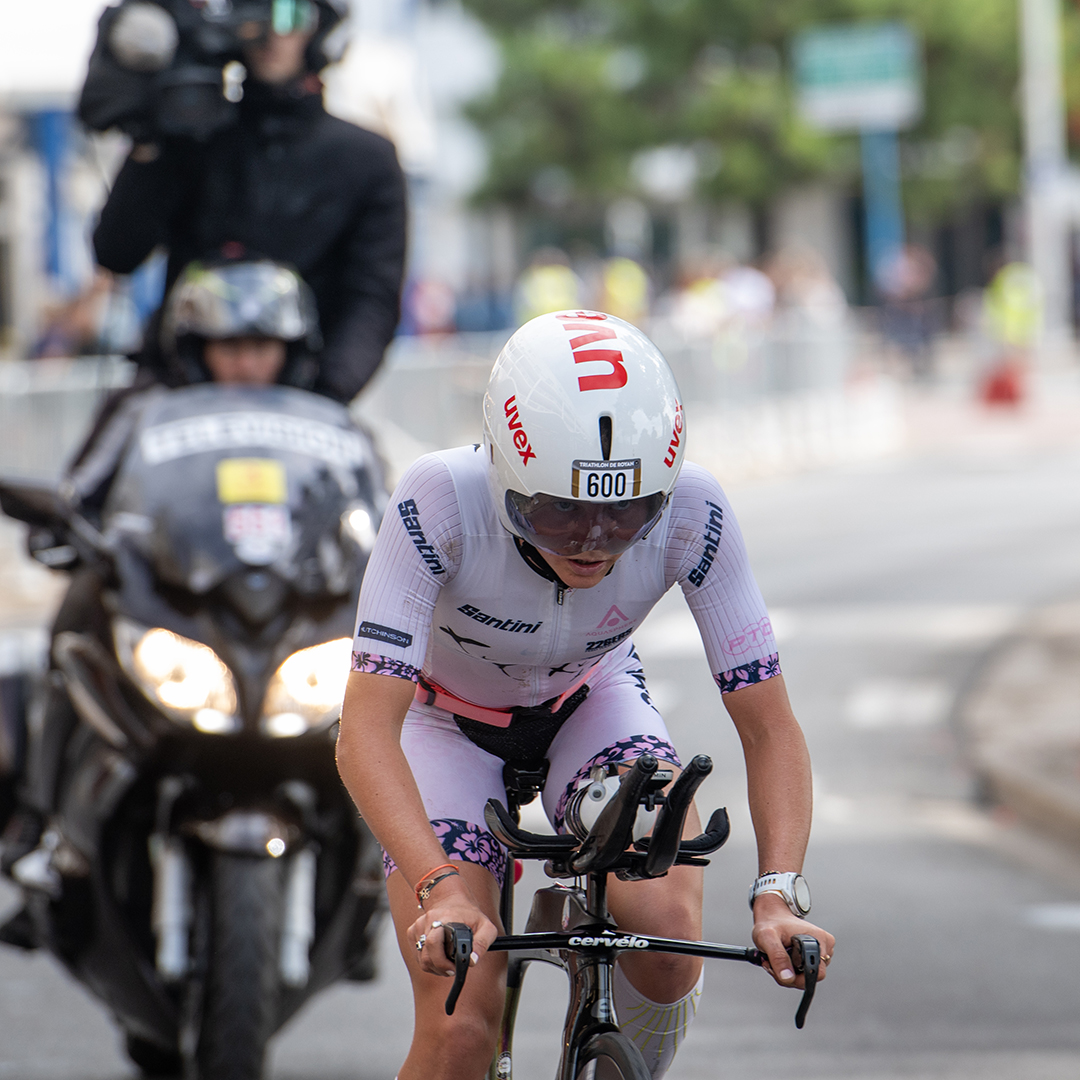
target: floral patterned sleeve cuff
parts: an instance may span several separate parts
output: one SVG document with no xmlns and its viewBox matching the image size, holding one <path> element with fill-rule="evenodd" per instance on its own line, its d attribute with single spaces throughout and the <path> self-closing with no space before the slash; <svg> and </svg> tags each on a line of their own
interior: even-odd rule
<svg viewBox="0 0 1080 1080">
<path fill-rule="evenodd" d="M 421 670 L 403 661 L 371 653 L 353 651 L 352 656 L 351 671 L 391 676 L 417 682 Z"/>
<path fill-rule="evenodd" d="M 769 656 L 730 670 L 713 675 L 723 695 L 767 680 L 781 674 L 780 664 L 778 654 L 774 653 Z"/>
</svg>

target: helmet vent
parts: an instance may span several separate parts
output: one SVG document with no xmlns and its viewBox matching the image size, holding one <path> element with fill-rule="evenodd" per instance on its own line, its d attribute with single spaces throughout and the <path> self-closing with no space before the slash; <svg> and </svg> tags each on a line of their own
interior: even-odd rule
<svg viewBox="0 0 1080 1080">
<path fill-rule="evenodd" d="M 612 417 L 609 415 L 603 415 L 599 417 L 599 433 L 602 456 L 604 461 L 609 461 L 611 456 L 611 450 L 613 427 Z"/>
</svg>

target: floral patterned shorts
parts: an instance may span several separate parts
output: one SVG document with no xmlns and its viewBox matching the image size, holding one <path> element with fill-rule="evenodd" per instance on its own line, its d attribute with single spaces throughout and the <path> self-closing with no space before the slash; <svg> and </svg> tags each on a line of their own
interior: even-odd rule
<svg viewBox="0 0 1080 1080">
<path fill-rule="evenodd" d="M 431 821 L 449 860 L 469 861 L 487 867 L 500 883 L 506 870 L 507 853 L 485 827 L 483 811 L 489 797 L 506 802 L 502 778 L 503 761 L 477 747 L 458 728 L 449 712 L 416 704 L 407 714 L 402 733 L 402 744 Z M 568 797 L 596 765 L 630 761 L 649 751 L 664 761 L 680 765 L 661 716 L 650 701 L 639 658 L 631 651 L 625 665 L 604 676 L 558 732 L 549 750 L 550 771 L 542 799 L 547 817 L 557 831 L 563 830 L 563 813 Z M 387 876 L 396 869 L 390 857 L 383 855 Z"/>
</svg>

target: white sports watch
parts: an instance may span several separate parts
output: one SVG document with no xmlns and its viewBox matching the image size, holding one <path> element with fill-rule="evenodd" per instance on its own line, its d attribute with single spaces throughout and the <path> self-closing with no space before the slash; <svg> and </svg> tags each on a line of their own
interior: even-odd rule
<svg viewBox="0 0 1080 1080">
<path fill-rule="evenodd" d="M 801 918 L 805 917 L 811 910 L 811 898 L 808 884 L 801 874 L 794 872 L 768 872 L 758 877 L 751 888 L 749 895 L 749 903 L 752 911 L 755 899 L 763 893 L 775 893 L 780 895 L 794 915 Z"/>
</svg>

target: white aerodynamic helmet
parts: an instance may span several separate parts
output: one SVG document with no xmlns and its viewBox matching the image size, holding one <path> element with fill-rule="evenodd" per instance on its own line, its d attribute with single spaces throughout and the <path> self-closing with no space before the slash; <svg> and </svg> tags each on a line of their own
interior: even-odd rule
<svg viewBox="0 0 1080 1080">
<path fill-rule="evenodd" d="M 685 445 L 684 411 L 675 378 L 659 350 L 640 330 L 621 319 L 595 311 L 565 311 L 539 316 L 515 332 L 495 362 L 484 398 L 485 443 L 491 486 L 500 519 L 507 529 L 534 546 L 567 557 L 589 551 L 621 552 L 646 534 L 661 516 L 681 469 Z"/>
</svg>

